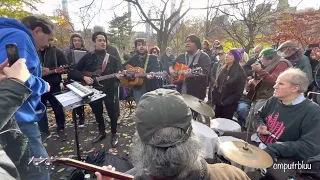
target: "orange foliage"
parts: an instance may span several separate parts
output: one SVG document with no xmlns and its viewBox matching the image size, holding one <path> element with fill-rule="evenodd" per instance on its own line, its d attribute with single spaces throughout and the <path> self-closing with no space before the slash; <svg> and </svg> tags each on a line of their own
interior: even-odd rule
<svg viewBox="0 0 320 180">
<path fill-rule="evenodd" d="M 320 43 L 320 34 L 319 36 L 320 28 L 320 11 L 309 9 L 311 10 L 307 10 L 300 12 L 284 12 L 277 16 L 278 17 L 272 18 L 269 22 L 273 29 L 272 33 L 266 36 L 264 40 L 271 43 L 275 44 L 279 43 L 280 44 L 288 40 L 293 40 L 297 41 L 302 45 L 307 45 L 313 43 Z"/>
</svg>

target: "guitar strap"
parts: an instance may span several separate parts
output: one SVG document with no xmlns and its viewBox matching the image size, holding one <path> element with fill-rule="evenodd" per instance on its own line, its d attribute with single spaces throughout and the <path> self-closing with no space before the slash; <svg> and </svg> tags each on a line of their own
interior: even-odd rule
<svg viewBox="0 0 320 180">
<path fill-rule="evenodd" d="M 202 51 L 201 51 L 197 53 L 196 57 L 195 57 L 193 62 L 192 63 L 193 66 L 197 65 L 200 57 L 202 53 Z"/>
<path fill-rule="evenodd" d="M 144 67 L 144 72 L 146 73 L 148 65 L 149 59 L 149 55 L 148 53 Z"/>
<path fill-rule="evenodd" d="M 109 54 L 107 52 L 106 54 L 103 61 L 102 68 L 102 72 L 101 70 L 102 74 L 105 70 L 105 69 L 107 66 L 109 58 Z"/>
</svg>

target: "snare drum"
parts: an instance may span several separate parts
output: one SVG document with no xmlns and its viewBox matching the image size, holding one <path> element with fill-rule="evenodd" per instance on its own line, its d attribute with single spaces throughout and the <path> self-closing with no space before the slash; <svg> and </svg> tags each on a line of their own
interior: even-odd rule
<svg viewBox="0 0 320 180">
<path fill-rule="evenodd" d="M 210 128 L 219 133 L 220 136 L 222 136 L 224 132 L 228 131 L 237 132 L 241 132 L 241 126 L 236 122 L 235 121 L 223 118 L 215 118 L 217 119 L 212 119 L 210 123 Z"/>
<path fill-rule="evenodd" d="M 218 136 L 212 129 L 205 125 L 199 122 L 193 120 L 192 123 L 193 132 L 197 138 L 198 137 L 201 141 L 201 143 L 204 148 L 205 158 L 209 158 L 213 159 L 214 157 L 214 143 L 218 137 Z"/>
<path fill-rule="evenodd" d="M 247 173 L 248 172 L 254 172 L 255 170 L 255 168 L 253 168 L 245 167 L 232 161 L 225 156 L 220 150 L 220 146 L 225 142 L 232 141 L 236 141 L 245 142 L 244 140 L 240 139 L 230 136 L 222 136 L 217 138 L 214 144 L 214 151 L 218 154 L 216 155 L 224 157 L 228 162 L 229 160 L 230 164 L 241 169 Z"/>
</svg>

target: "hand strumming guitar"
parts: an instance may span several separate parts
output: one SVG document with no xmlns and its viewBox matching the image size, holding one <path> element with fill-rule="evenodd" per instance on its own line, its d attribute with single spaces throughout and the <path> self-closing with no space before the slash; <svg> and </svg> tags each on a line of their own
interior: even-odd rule
<svg viewBox="0 0 320 180">
<path fill-rule="evenodd" d="M 97 175 L 97 180 L 115 180 L 115 179 L 110 177 L 102 176 L 101 173 L 97 172 L 95 172 L 96 177 Z M 109 166 L 105 167 L 107 166 L 103 166 L 104 169 L 112 171 L 115 171 L 115 168 L 110 165 Z"/>
<path fill-rule="evenodd" d="M 262 68 L 260 63 L 255 63 L 251 66 L 253 71 L 255 72 L 259 72 Z"/>
<path fill-rule="evenodd" d="M 93 84 L 93 79 L 90 77 L 85 76 L 84 75 L 83 80 L 89 85 Z"/>
</svg>

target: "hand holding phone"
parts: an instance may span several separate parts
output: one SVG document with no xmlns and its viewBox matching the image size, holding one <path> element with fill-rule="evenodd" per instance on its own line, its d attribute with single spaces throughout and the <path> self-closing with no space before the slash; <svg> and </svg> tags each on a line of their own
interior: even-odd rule
<svg viewBox="0 0 320 180">
<path fill-rule="evenodd" d="M 11 44 L 6 44 L 6 51 L 9 64 L 9 66 L 12 66 L 17 60 L 18 62 L 19 57 L 18 48 L 17 49 L 17 44 L 13 43 Z"/>
</svg>

